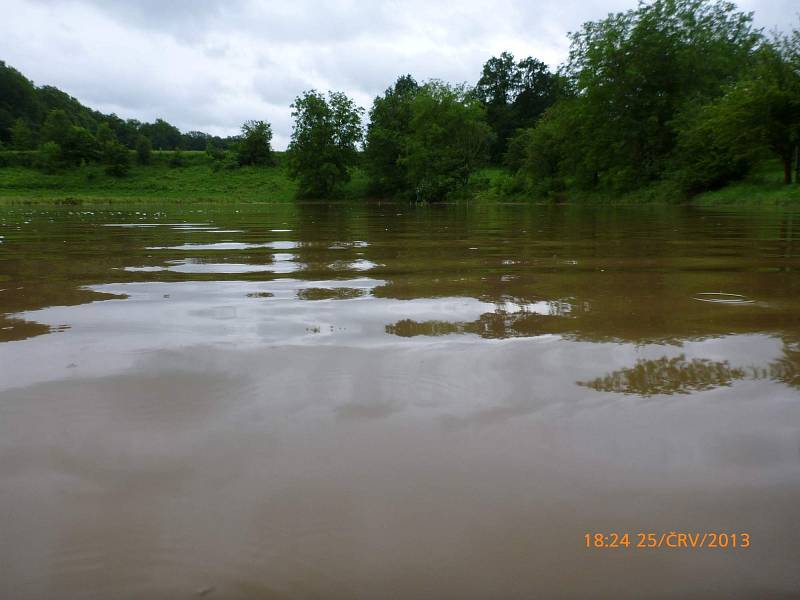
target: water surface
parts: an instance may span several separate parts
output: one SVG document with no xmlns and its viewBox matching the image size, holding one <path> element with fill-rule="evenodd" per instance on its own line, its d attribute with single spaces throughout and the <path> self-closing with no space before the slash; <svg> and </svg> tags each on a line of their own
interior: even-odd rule
<svg viewBox="0 0 800 600">
<path fill-rule="evenodd" d="M 321 205 L 16 206 L 0 209 L 0 596 L 12 598 L 271 598 L 792 597 L 800 591 L 800 231 L 800 212 L 789 210 L 734 211 L 689 208 L 597 209 L 564 206 L 422 207 L 377 202 L 369 206 Z M 749 531 L 751 548 L 733 550 L 586 550 L 585 532 Z"/>
</svg>

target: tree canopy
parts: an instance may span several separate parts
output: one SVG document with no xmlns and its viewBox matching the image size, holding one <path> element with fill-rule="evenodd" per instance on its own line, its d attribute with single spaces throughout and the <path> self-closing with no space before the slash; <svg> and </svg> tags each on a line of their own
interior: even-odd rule
<svg viewBox="0 0 800 600">
<path fill-rule="evenodd" d="M 328 92 L 327 98 L 315 90 L 310 90 L 298 97 L 291 106 L 293 110 L 294 125 L 288 152 L 289 173 L 297 180 L 301 196 L 326 198 L 332 196 L 339 186 L 350 179 L 350 168 L 356 164 L 358 156 L 358 147 L 363 135 L 361 121 L 363 110 L 342 92 Z"/>
</svg>

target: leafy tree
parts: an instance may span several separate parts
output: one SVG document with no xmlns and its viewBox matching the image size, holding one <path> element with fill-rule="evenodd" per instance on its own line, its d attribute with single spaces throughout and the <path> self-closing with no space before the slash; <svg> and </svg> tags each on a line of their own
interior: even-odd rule
<svg viewBox="0 0 800 600">
<path fill-rule="evenodd" d="M 679 130 L 678 178 L 685 187 L 692 191 L 718 186 L 744 174 L 764 153 L 772 153 L 780 159 L 783 165 L 785 183 L 791 183 L 793 166 L 800 142 L 800 71 L 794 68 L 788 39 L 778 39 L 765 45 L 758 51 L 753 67 L 720 98 L 706 105 L 686 118 L 683 127 Z"/>
<path fill-rule="evenodd" d="M 62 158 L 62 154 L 60 146 L 56 142 L 48 141 L 41 145 L 39 153 L 39 166 L 47 173 L 54 173 L 61 166 Z"/>
<path fill-rule="evenodd" d="M 46 112 L 50 112 L 54 110 L 59 110 L 64 111 L 71 123 L 78 126 L 83 127 L 91 131 L 96 129 L 97 125 L 104 120 L 104 115 L 81 104 L 78 100 L 64 92 L 52 86 L 45 85 L 36 89 L 36 94 L 38 100 Z"/>
<path fill-rule="evenodd" d="M 118 141 L 116 135 L 107 122 L 103 122 L 98 127 L 95 136 L 98 144 L 103 151 L 111 144 Z"/>
<path fill-rule="evenodd" d="M 505 158 L 511 167 L 517 166 L 521 174 L 528 179 L 528 187 L 537 194 L 543 195 L 564 190 L 567 185 L 567 180 L 576 176 L 580 179 L 593 176 L 593 163 L 581 161 L 580 165 L 573 162 L 577 154 L 575 139 L 580 137 L 579 104 L 577 100 L 560 102 L 548 109 L 535 127 L 521 131 L 519 135 L 513 139 Z"/>
<path fill-rule="evenodd" d="M 636 187 L 663 175 L 670 156 L 675 149 L 677 134 L 673 126 L 674 118 L 689 104 L 707 101 L 719 96 L 749 65 L 753 50 L 760 40 L 760 33 L 752 28 L 751 15 L 737 12 L 732 4 L 719 0 L 657 0 L 648 4 L 642 3 L 637 9 L 612 15 L 601 21 L 587 23 L 571 37 L 570 59 L 564 70 L 579 98 L 578 109 L 583 137 L 577 150 L 580 155 L 570 164 L 595 163 L 595 174 L 581 179 L 590 186 L 601 184 L 620 190 Z"/>
<path fill-rule="evenodd" d="M 438 81 L 431 81 L 422 86 L 415 95 L 412 104 L 412 117 L 401 164 L 405 167 L 407 174 L 407 186 L 419 200 L 432 201 L 440 200 L 467 184 L 470 174 L 486 159 L 492 136 L 491 128 L 486 124 L 484 108 L 471 92 L 463 87 L 453 87 Z"/>
<path fill-rule="evenodd" d="M 142 135 L 138 135 L 135 146 L 137 161 L 140 165 L 146 165 L 150 163 L 152 146 L 150 140 L 146 137 Z"/>
<path fill-rule="evenodd" d="M 213 136 L 209 134 L 199 131 L 191 131 L 180 135 L 180 147 L 185 150 L 194 151 L 204 151 L 207 145 Z"/>
<path fill-rule="evenodd" d="M 87 129 L 73 125 L 68 128 L 61 144 L 60 143 L 62 157 L 65 163 L 72 165 L 78 165 L 85 161 L 97 160 L 101 155 L 101 149 L 96 139 Z"/>
<path fill-rule="evenodd" d="M 338 187 L 350 179 L 349 169 L 357 163 L 357 145 L 362 139 L 361 117 L 364 111 L 344 94 L 339 92 L 329 92 L 327 98 L 315 90 L 311 90 L 298 97 L 292 105 L 295 122 L 288 151 L 288 165 L 291 176 L 299 181 L 299 195 L 313 197 L 327 197 L 333 194 Z"/>
<path fill-rule="evenodd" d="M 36 90 L 32 82 L 23 76 L 20 72 L 0 60 L 0 141 L 7 142 L 11 141 L 11 131 L 17 119 L 22 118 L 31 123 L 37 124 L 41 122 L 42 109 L 37 97 Z"/>
<path fill-rule="evenodd" d="M 240 165 L 263 165 L 272 164 L 273 160 L 271 144 L 272 134 L 271 126 L 268 122 L 251 120 L 244 123 L 241 128 L 241 133 L 240 140 L 237 146 L 237 159 Z"/>
<path fill-rule="evenodd" d="M 34 135 L 29 125 L 27 120 L 23 118 L 20 118 L 15 121 L 10 133 L 11 133 L 10 138 L 11 146 L 17 150 L 32 150 L 35 146 L 34 139 Z"/>
<path fill-rule="evenodd" d="M 130 168 L 130 153 L 127 148 L 116 140 L 112 140 L 104 147 L 103 154 L 103 159 L 106 166 L 106 171 L 110 174 L 117 177 L 121 177 L 126 175 Z"/>
<path fill-rule="evenodd" d="M 513 55 L 504 51 L 499 57 L 493 57 L 484 64 L 481 77 L 476 85 L 475 92 L 486 108 L 487 120 L 495 135 L 491 148 L 491 157 L 494 162 L 499 162 L 506 150 L 509 140 L 517 129 L 532 126 L 541 115 L 555 100 L 556 78 L 541 61 L 531 57 L 516 62 Z"/>
<path fill-rule="evenodd" d="M 52 141 L 63 147 L 72 125 L 71 121 L 64 110 L 60 109 L 53 109 L 47 115 L 41 129 L 41 136 L 42 142 L 47 142 Z"/>
<path fill-rule="evenodd" d="M 157 150 L 173 150 L 179 148 L 181 141 L 181 134 L 178 128 L 174 126 L 162 119 L 156 119 L 155 123 L 145 123 L 140 126 L 140 133 L 150 139 L 153 148 Z"/>
<path fill-rule="evenodd" d="M 107 124 L 113 132 L 116 139 L 125 146 L 134 149 L 139 133 L 140 122 L 134 119 L 124 120 L 113 113 L 104 117 L 103 123 Z"/>
<path fill-rule="evenodd" d="M 364 157 L 364 164 L 370 179 L 370 184 L 373 193 L 384 194 L 393 194 L 405 189 L 407 182 L 406 165 L 402 160 L 407 139 L 410 134 L 414 98 L 419 89 L 417 82 L 409 75 L 398 77 L 394 85 L 386 90 L 383 96 L 376 97 L 370 112 L 370 122 L 367 130 Z"/>
</svg>

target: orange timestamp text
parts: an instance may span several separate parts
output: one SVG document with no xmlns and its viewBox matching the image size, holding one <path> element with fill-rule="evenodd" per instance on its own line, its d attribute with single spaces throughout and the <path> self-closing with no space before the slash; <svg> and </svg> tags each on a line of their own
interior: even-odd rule
<svg viewBox="0 0 800 600">
<path fill-rule="evenodd" d="M 587 532 L 584 536 L 585 548 L 596 549 L 697 549 L 705 548 L 712 549 L 745 549 L 750 547 L 752 537 L 746 532 L 726 532 L 710 531 L 704 532 L 672 531 L 666 532 L 644 531 L 634 532 Z"/>
</svg>

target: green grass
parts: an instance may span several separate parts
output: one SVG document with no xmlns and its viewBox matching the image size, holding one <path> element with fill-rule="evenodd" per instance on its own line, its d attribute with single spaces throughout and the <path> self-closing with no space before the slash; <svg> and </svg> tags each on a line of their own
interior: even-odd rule
<svg viewBox="0 0 800 600">
<path fill-rule="evenodd" d="M 769 161 L 747 178 L 741 181 L 732 183 L 721 189 L 703 193 L 693 198 L 693 203 L 701 205 L 730 205 L 741 204 L 774 205 L 795 203 L 800 206 L 800 184 L 796 183 L 789 185 L 783 183 L 784 174 L 781 164 L 777 161 Z"/>
<path fill-rule="evenodd" d="M 731 183 L 720 189 L 706 192 L 690 197 L 673 182 L 668 180 L 657 182 L 640 189 L 624 193 L 616 193 L 604 190 L 587 191 L 572 189 L 547 197 L 533 199 L 526 191 L 510 192 L 513 177 L 508 171 L 500 168 L 485 168 L 475 173 L 470 181 L 472 199 L 482 202 L 566 202 L 578 204 L 609 205 L 674 204 L 689 203 L 699 205 L 778 205 L 795 203 L 800 207 L 800 184 L 796 183 L 789 185 L 783 183 L 783 169 L 779 161 L 766 161 L 744 180 Z"/>
<path fill-rule="evenodd" d="M 154 152 L 151 164 L 146 166 L 134 165 L 126 177 L 115 177 L 106 173 L 101 165 L 94 164 L 47 174 L 38 169 L 22 166 L 0 166 L 0 201 L 103 202 L 176 201 L 181 202 L 210 201 L 286 203 L 296 200 L 297 187 L 283 165 L 283 153 L 277 153 L 277 165 L 268 167 L 235 167 L 230 160 L 215 163 L 203 152 L 182 152 L 179 166 L 174 166 L 175 152 Z M 570 190 L 551 198 L 535 198 L 523 191 L 513 191 L 513 176 L 505 169 L 494 167 L 481 169 L 471 177 L 469 185 L 451 200 L 483 203 L 536 202 L 567 202 L 581 204 L 614 205 L 691 202 L 700 205 L 751 205 L 800 203 L 800 185 L 784 186 L 781 164 L 770 160 L 746 179 L 689 199 L 669 182 L 656 183 L 646 188 L 623 194 L 598 191 L 586 192 Z M 368 195 L 368 180 L 363 170 L 354 168 L 351 180 L 334 200 L 366 199 Z"/>
<path fill-rule="evenodd" d="M 243 167 L 221 164 L 216 165 L 202 152 L 182 152 L 183 166 L 170 166 L 173 152 L 154 153 L 151 165 L 133 165 L 125 177 L 115 177 L 106 173 L 101 165 L 89 165 L 73 169 L 64 169 L 52 174 L 47 174 L 38 169 L 17 166 L 0 168 L 0 200 L 39 201 L 217 201 L 282 203 L 294 201 L 298 187 L 288 174 L 279 155 L 277 166 L 261 167 L 251 166 Z M 367 180 L 361 169 L 354 169 L 351 180 L 341 191 L 339 200 L 366 196 Z"/>
</svg>

